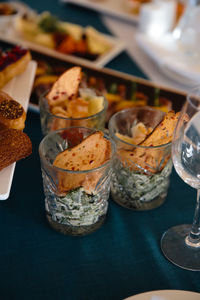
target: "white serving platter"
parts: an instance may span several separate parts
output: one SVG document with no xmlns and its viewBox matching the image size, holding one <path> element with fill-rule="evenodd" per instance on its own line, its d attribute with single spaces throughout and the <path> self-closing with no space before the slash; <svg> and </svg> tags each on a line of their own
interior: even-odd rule
<svg viewBox="0 0 200 300">
<path fill-rule="evenodd" d="M 123 0 L 100 0 L 102 1 L 96 0 L 60 0 L 61 2 L 72 3 L 70 4 L 75 4 L 91 9 L 95 10 L 104 14 L 110 15 L 110 16 L 119 18 L 126 21 L 134 23 L 134 24 L 138 22 L 139 18 L 139 16 L 128 12 L 126 9 L 125 5 Z"/>
<path fill-rule="evenodd" d="M 176 92 L 184 93 L 188 93 L 188 89 L 190 89 L 190 86 L 186 85 L 182 82 L 175 80 L 172 76 L 167 76 L 153 59 L 143 51 L 136 41 L 136 37 L 138 30 L 136 26 L 132 26 L 132 24 L 117 20 L 108 16 L 103 16 L 102 18 L 103 22 L 112 33 L 125 42 L 128 54 L 137 64 L 140 68 L 154 84 L 154 85 L 162 87 L 164 89 L 174 90 Z"/>
<path fill-rule="evenodd" d="M 198 59 L 196 60 L 192 57 L 186 54 L 183 47 L 180 46 L 177 42 L 173 40 L 171 35 L 167 35 L 162 37 L 159 41 L 154 40 L 144 34 L 138 32 L 135 37 L 136 41 L 138 45 L 156 64 L 165 75 L 179 83 L 183 84 L 188 87 L 192 87 L 198 83 L 200 83 L 200 64 Z"/>
<path fill-rule="evenodd" d="M 14 99 L 17 101 L 24 107 L 25 111 L 27 111 L 29 100 L 31 94 L 32 86 L 34 81 L 36 68 L 37 65 L 35 61 L 30 61 L 27 66 L 26 70 L 21 74 L 15 77 L 7 83 L 7 84 L 2 90 L 7 93 Z M 0 200 L 6 200 L 9 196 L 13 177 L 16 163 L 13 163 L 13 164 L 7 167 L 0 171 Z"/>
<path fill-rule="evenodd" d="M 102 67 L 114 58 L 119 54 L 125 49 L 125 43 L 119 39 L 110 35 L 103 34 L 101 33 L 102 37 L 111 45 L 111 47 L 108 51 L 101 55 L 99 55 L 97 59 L 93 61 L 91 61 L 85 58 L 80 58 L 72 55 L 66 54 L 61 53 L 53 49 L 35 43 L 24 39 L 13 29 L 14 30 L 11 30 L 6 33 L 0 33 L 0 40 L 10 43 L 20 45 L 34 51 L 57 58 L 62 59 L 62 60 L 76 64 L 79 64 L 87 66 L 91 66 Z"/>
</svg>

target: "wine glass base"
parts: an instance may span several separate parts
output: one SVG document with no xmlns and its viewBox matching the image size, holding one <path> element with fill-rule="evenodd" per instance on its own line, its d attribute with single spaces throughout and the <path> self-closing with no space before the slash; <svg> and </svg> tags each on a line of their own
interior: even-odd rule
<svg viewBox="0 0 200 300">
<path fill-rule="evenodd" d="M 195 271 L 200 271 L 200 247 L 196 248 L 191 247 L 186 245 L 185 240 L 191 229 L 191 225 L 187 224 L 183 224 L 185 225 L 181 225 L 175 226 L 166 231 L 163 235 L 161 241 L 161 248 L 166 258 L 174 264 L 184 269 Z"/>
</svg>

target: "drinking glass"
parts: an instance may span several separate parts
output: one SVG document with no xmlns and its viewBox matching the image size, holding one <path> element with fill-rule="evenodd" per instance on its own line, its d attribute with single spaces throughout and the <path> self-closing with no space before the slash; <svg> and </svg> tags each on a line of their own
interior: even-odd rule
<svg viewBox="0 0 200 300">
<path fill-rule="evenodd" d="M 59 113 L 57 114 L 53 114 L 50 110 L 47 99 L 46 98 L 46 93 L 40 97 L 39 102 L 40 113 L 41 127 L 43 135 L 47 135 L 49 132 L 58 130 L 64 128 L 74 126 L 79 127 L 96 128 L 94 129 L 104 130 L 105 126 L 106 119 L 106 115 L 108 104 L 107 100 L 104 96 L 103 107 L 103 108 L 97 113 L 90 115 L 86 117 L 81 117 L 77 118 L 71 117 L 66 117 Z"/>
<path fill-rule="evenodd" d="M 161 247 L 164 254 L 171 262 L 178 266 L 188 270 L 200 270 L 200 202 L 199 198 L 200 194 L 200 119 L 200 87 L 197 87 L 188 94 L 186 102 L 183 107 L 175 130 L 172 145 L 172 157 L 175 169 L 178 174 L 183 180 L 186 183 L 197 190 L 197 202 L 192 225 L 187 224 L 175 226 L 166 231 L 163 236 L 161 242 Z"/>
<path fill-rule="evenodd" d="M 158 146 L 152 146 L 133 145 L 130 141 L 134 127 L 142 124 L 147 128 L 154 128 L 160 123 L 164 116 L 162 111 L 148 107 L 135 107 L 120 111 L 113 115 L 109 122 L 109 133 L 111 137 L 115 142 L 116 146 L 116 154 L 114 158 L 113 169 L 111 180 L 111 192 L 113 200 L 123 207 L 135 210 L 146 210 L 153 209 L 159 206 L 165 201 L 170 183 L 170 176 L 172 168 L 171 153 L 171 142 Z M 125 141 L 121 138 L 125 136 Z"/>
<path fill-rule="evenodd" d="M 183 14 L 180 19 L 178 23 L 173 30 L 172 35 L 177 44 L 180 48 L 181 52 L 183 52 L 184 56 L 184 62 L 187 58 L 191 59 L 188 61 L 194 63 L 199 57 L 200 53 L 199 53 L 200 31 L 199 19 L 200 17 L 200 1 L 198 0 L 188 0 L 185 4 L 185 8 Z"/>
<path fill-rule="evenodd" d="M 115 152 L 115 144 L 105 133 L 103 137 L 111 143 L 111 156 L 107 161 L 98 167 L 91 169 L 79 171 L 64 169 L 55 166 L 54 161 L 59 153 L 78 144 L 84 139 L 96 131 L 95 129 L 80 127 L 71 127 L 51 132 L 42 139 L 39 148 L 45 198 L 45 209 L 47 219 L 52 228 L 61 233 L 68 235 L 75 235 L 79 236 L 91 233 L 101 227 L 107 215 L 109 194 L 110 190 L 110 181 L 112 169 L 112 158 Z"/>
</svg>

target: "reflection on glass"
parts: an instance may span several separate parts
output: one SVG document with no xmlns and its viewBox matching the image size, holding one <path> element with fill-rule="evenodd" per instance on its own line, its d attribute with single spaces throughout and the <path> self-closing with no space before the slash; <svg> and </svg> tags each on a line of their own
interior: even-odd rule
<svg viewBox="0 0 200 300">
<path fill-rule="evenodd" d="M 200 88 L 196 88 L 192 93 L 188 95 L 187 100 L 183 108 L 176 128 L 172 145 L 172 156 L 175 168 L 179 176 L 188 184 L 197 190 L 197 202 L 192 225 L 186 224 L 173 227 L 168 230 L 162 237 L 161 245 L 164 255 L 173 263 L 185 269 L 192 270 L 200 270 L 200 198 L 199 200 L 200 192 L 200 114 Z"/>
</svg>

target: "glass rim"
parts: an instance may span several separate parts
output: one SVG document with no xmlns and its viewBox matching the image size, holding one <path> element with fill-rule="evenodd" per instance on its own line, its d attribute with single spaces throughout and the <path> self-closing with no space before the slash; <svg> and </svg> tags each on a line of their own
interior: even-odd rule
<svg viewBox="0 0 200 300">
<path fill-rule="evenodd" d="M 198 90 L 199 92 L 199 98 L 198 96 L 199 100 L 199 104 L 200 102 L 200 85 L 198 84 L 197 84 L 192 87 L 194 88 L 191 88 L 188 92 L 186 96 L 187 101 L 190 103 L 193 108 L 199 111 L 200 110 L 200 106 L 198 109 L 198 107 L 194 105 L 193 100 L 192 102 L 191 97 L 196 97 L 195 92 L 196 91 Z"/>
<path fill-rule="evenodd" d="M 148 149 L 154 149 L 163 148 L 167 147 L 172 144 L 172 141 L 161 145 L 153 146 L 146 146 L 138 145 L 130 143 L 127 142 L 123 140 L 116 136 L 116 135 L 112 127 L 112 124 L 117 115 L 121 114 L 128 111 L 133 110 L 138 108 L 139 109 L 148 109 L 152 111 L 158 111 L 157 109 L 147 106 L 138 107 L 140 106 L 136 107 L 129 108 L 119 111 L 112 116 L 109 121 L 108 128 L 109 128 L 109 132 L 111 136 L 113 139 L 118 141 L 122 143 L 123 144 L 131 146 L 135 148 Z M 155 127 L 156 128 L 158 125 Z M 161 110 L 160 112 L 162 112 Z M 128 148 L 127 150 L 129 150 Z"/>
<path fill-rule="evenodd" d="M 48 106 L 48 110 L 45 111 L 52 117 L 59 119 L 67 120 L 71 121 L 75 120 L 79 121 L 77 120 L 86 120 L 91 119 L 95 117 L 96 117 L 101 114 L 105 111 L 107 110 L 108 106 L 108 101 L 105 96 L 106 95 L 102 95 L 98 97 L 103 97 L 104 99 L 104 105 L 103 109 L 98 112 L 98 113 L 85 117 L 78 118 L 68 117 L 64 117 L 56 115 L 50 112 L 49 108 Z M 46 100 L 46 94 L 47 94 L 49 90 L 47 91 L 46 91 L 40 96 L 39 101 L 40 102 L 45 98 Z"/>
<path fill-rule="evenodd" d="M 104 131 L 93 128 L 84 127 L 78 126 L 70 126 L 72 127 L 67 127 L 50 132 L 42 139 L 39 145 L 39 151 L 40 159 L 44 161 L 48 166 L 55 169 L 56 170 L 68 173 L 75 174 L 80 174 L 91 173 L 95 171 L 97 171 L 105 167 L 111 163 L 112 158 L 116 151 L 116 147 L 114 142 Z M 67 169 L 63 169 L 55 166 L 46 159 L 44 154 L 42 153 L 42 149 L 45 142 L 49 137 L 54 135 L 61 131 L 66 130 L 72 129 L 73 128 L 86 129 L 92 132 L 90 133 L 97 132 L 99 131 L 103 133 L 105 138 L 107 138 L 111 143 L 111 155 L 110 157 L 105 163 L 98 167 L 92 169 L 86 170 L 79 170 L 75 171 Z"/>
</svg>

